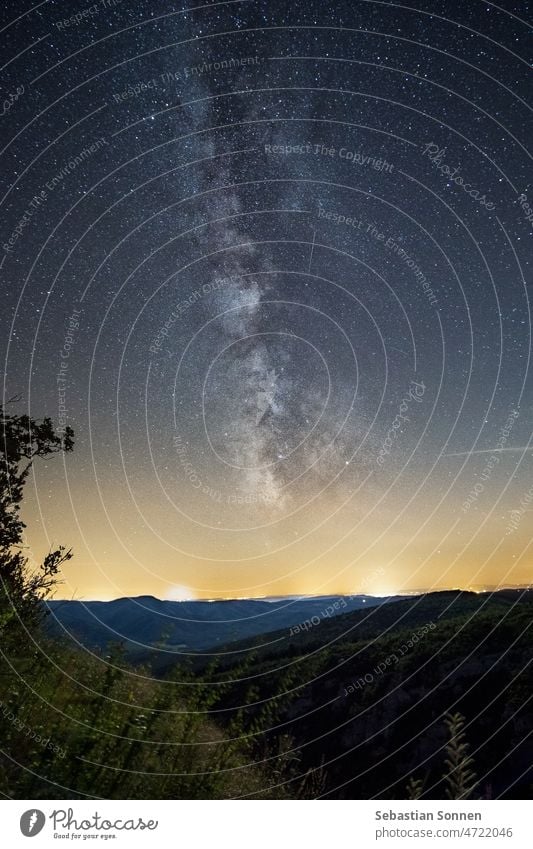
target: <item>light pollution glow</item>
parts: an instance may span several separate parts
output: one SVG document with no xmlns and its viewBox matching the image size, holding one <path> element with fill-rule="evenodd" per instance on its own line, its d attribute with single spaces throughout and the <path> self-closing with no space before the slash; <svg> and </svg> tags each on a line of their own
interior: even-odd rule
<svg viewBox="0 0 533 849">
<path fill-rule="evenodd" d="M 162 598 L 201 599 L 295 595 L 350 594 L 388 595 L 420 590 L 531 584 L 530 522 L 527 514 L 512 533 L 506 533 L 510 510 L 487 516 L 472 511 L 457 527 L 457 509 L 446 505 L 433 512 L 439 496 L 434 492 L 433 504 L 425 492 L 398 520 L 399 497 L 381 503 L 379 510 L 364 512 L 355 494 L 344 506 L 332 502 L 327 522 L 311 509 L 258 530 L 209 531 L 175 517 L 164 501 L 146 510 L 144 524 L 133 507 L 120 509 L 120 499 L 108 498 L 105 511 L 96 498 L 89 502 L 88 488 L 73 481 L 69 492 L 52 481 L 54 499 L 38 500 L 43 517 L 38 519 L 35 492 L 39 492 L 37 469 L 37 488 L 29 497 L 24 513 L 32 556 L 38 556 L 58 541 L 73 548 L 75 557 L 64 567 L 63 581 L 56 598 L 110 599 L 123 596 L 150 595 Z M 75 467 L 75 454 L 67 462 Z M 55 466 L 49 463 L 48 474 Z"/>
</svg>

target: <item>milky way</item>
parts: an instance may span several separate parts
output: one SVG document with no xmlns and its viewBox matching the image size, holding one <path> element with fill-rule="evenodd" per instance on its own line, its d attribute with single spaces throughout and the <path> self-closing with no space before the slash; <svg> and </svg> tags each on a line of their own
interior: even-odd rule
<svg viewBox="0 0 533 849">
<path fill-rule="evenodd" d="M 27 508 L 36 552 L 58 537 L 73 545 L 72 590 L 112 596 L 135 590 L 164 594 L 176 584 L 202 596 L 358 589 L 380 568 L 381 589 L 525 582 L 531 571 L 526 523 L 509 524 L 531 484 L 530 292 L 533 194 L 527 142 L 530 134 L 528 67 L 529 2 L 419 2 L 409 7 L 364 0 L 327 4 L 242 1 L 175 8 L 164 2 L 72 4 L 48 0 L 33 9 L 8 1 L 1 10 L 5 30 L 2 266 L 4 397 L 20 394 L 20 406 L 76 428 L 76 450 L 65 464 L 38 468 Z"/>
</svg>

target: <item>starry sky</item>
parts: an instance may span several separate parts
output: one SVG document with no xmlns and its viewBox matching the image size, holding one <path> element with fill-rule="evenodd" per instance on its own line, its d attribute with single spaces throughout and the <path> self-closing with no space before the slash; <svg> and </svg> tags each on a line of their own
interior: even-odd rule
<svg viewBox="0 0 533 849">
<path fill-rule="evenodd" d="M 374 0 L 293 3 L 265 0 L 173 4 L 162 0 L 47 0 L 36 4 L 7 0 L 0 11 L 3 43 L 1 311 L 2 399 L 20 396 L 13 408 L 75 428 L 75 451 L 35 466 L 24 509 L 29 557 L 36 560 L 58 542 L 74 548 L 59 596 L 89 599 L 145 594 L 178 599 L 349 593 L 387 594 L 428 589 L 529 584 L 532 575 L 531 514 L 533 510 L 531 336 L 533 192 L 530 155 L 531 4 L 414 0 L 409 6 Z"/>
</svg>

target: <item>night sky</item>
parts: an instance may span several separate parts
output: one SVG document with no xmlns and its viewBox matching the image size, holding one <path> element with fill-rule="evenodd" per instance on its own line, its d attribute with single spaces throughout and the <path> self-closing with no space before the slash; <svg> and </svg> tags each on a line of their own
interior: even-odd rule
<svg viewBox="0 0 533 849">
<path fill-rule="evenodd" d="M 1 397 L 22 396 L 11 408 L 75 428 L 75 451 L 35 466 L 24 510 L 30 556 L 38 559 L 54 543 L 73 547 L 60 597 L 106 598 L 147 593 L 171 599 L 365 592 L 383 594 L 432 588 L 522 585 L 531 581 L 532 446 L 531 315 L 533 187 L 527 143 L 531 136 L 530 4 L 415 0 L 409 6 L 368 0 L 324 3 L 247 0 L 183 7 L 160 1 L 8 2 L 0 9 L 4 54 L 2 74 L 2 355 L 6 371 Z"/>
</svg>

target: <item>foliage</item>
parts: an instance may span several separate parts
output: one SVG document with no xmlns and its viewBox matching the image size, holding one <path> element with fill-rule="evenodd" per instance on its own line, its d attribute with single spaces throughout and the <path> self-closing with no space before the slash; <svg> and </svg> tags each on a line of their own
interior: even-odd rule
<svg viewBox="0 0 533 849">
<path fill-rule="evenodd" d="M 255 652 L 252 672 L 244 684 L 229 664 L 223 664 L 218 676 L 234 681 L 221 699 L 227 712 L 221 716 L 224 721 L 238 705 L 246 729 L 274 752 L 279 735 L 290 734 L 299 757 L 298 770 L 301 776 L 324 765 L 322 795 L 332 798 L 448 798 L 467 798 L 473 792 L 482 797 L 522 798 L 531 783 L 533 703 L 529 697 L 533 684 L 530 637 L 533 614 L 532 592 L 504 591 L 483 596 L 466 593 L 440 593 L 387 605 L 377 610 L 350 613 L 320 624 L 312 633 L 289 636 L 278 631 L 262 641 L 248 640 L 248 650 Z M 471 750 L 467 748 L 461 725 L 447 726 L 441 721 L 444 714 L 468 716 Z M 411 638 L 425 621 L 437 624 L 415 643 Z M 477 785 L 470 760 L 470 751 L 482 778 Z M 242 658 L 247 656 L 247 643 L 239 643 Z M 442 751 L 449 762 L 443 776 Z M 296 783 L 291 782 L 289 792 L 297 796 Z M 415 774 L 423 767 L 423 777 Z"/>
<path fill-rule="evenodd" d="M 42 613 L 42 600 L 48 596 L 56 583 L 61 565 L 71 557 L 71 552 L 62 546 L 48 553 L 41 564 L 35 568 L 31 568 L 24 553 L 23 536 L 25 525 L 20 514 L 23 491 L 35 458 L 44 458 L 62 451 L 70 452 L 74 445 L 72 428 L 67 427 L 61 436 L 55 432 L 50 417 L 38 422 L 27 415 L 10 414 L 0 405 L 0 635 L 4 641 L 21 620 L 27 626 L 35 622 Z"/>
<path fill-rule="evenodd" d="M 407 785 L 407 798 L 410 800 L 417 800 L 422 797 L 423 789 L 424 785 L 422 779 L 416 779 L 411 776 Z"/>
<path fill-rule="evenodd" d="M 464 729 L 465 718 L 458 712 L 447 715 L 445 721 L 449 734 L 449 740 L 446 748 L 447 758 L 445 762 L 449 771 L 446 775 L 447 795 L 449 799 L 466 799 L 470 797 L 477 784 L 476 776 L 471 767 L 474 760 L 468 755 L 469 747 L 466 741 L 466 735 Z"/>
<path fill-rule="evenodd" d="M 234 739 L 226 740 L 209 714 L 216 701 L 213 689 L 184 666 L 176 667 L 171 678 L 159 681 L 152 678 L 149 669 L 127 667 L 118 648 L 107 657 L 95 656 L 62 646 L 35 633 L 37 658 L 5 656 L 0 668 L 0 733 L 5 754 L 0 771 L 0 793 L 10 798 L 151 798 L 174 799 L 232 798 L 256 793 L 263 798 L 284 797 L 284 791 L 272 789 L 279 776 L 255 765 L 243 729 L 236 727 Z"/>
<path fill-rule="evenodd" d="M 469 747 L 464 729 L 465 717 L 459 712 L 446 714 L 444 722 L 449 736 L 445 751 L 447 756 L 445 760 L 446 771 L 443 777 L 447 786 L 446 793 L 447 798 L 455 800 L 469 798 L 477 785 L 475 773 L 471 768 L 474 760 L 468 755 Z M 424 781 L 410 777 L 407 787 L 407 799 L 416 800 L 422 797 L 424 789 Z"/>
</svg>

